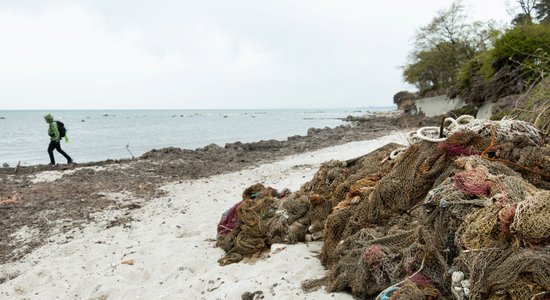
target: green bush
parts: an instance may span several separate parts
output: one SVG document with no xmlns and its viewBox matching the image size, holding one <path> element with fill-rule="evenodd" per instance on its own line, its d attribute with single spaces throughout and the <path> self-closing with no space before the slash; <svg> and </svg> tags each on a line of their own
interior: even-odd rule
<svg viewBox="0 0 550 300">
<path fill-rule="evenodd" d="M 508 66 L 521 69 L 522 78 L 527 79 L 538 72 L 543 71 L 550 72 L 550 65 L 540 58 L 547 56 L 550 51 L 550 26 L 546 26 L 538 24 L 531 24 L 517 27 L 509 30 L 496 41 L 494 47 L 487 58 L 481 72 L 490 76 L 494 76 L 498 71 Z"/>
<path fill-rule="evenodd" d="M 490 84 L 490 76 L 483 67 L 487 60 L 489 55 L 489 51 L 484 51 L 479 53 L 463 64 L 460 68 L 457 75 L 457 87 L 456 87 L 458 95 L 466 102 L 473 105 L 478 105 L 486 101 L 488 95 L 487 91 Z"/>
<path fill-rule="evenodd" d="M 494 47 L 490 50 L 480 52 L 460 66 L 457 76 L 457 90 L 460 97 L 470 104 L 477 105 L 489 100 L 494 100 L 508 95 L 524 93 L 532 84 L 540 81 L 541 74 L 550 72 L 550 27 L 538 24 L 530 24 L 511 28 L 493 42 Z"/>
<path fill-rule="evenodd" d="M 462 116 L 463 115 L 467 115 L 476 116 L 477 110 L 475 107 L 468 105 L 457 109 L 451 110 L 451 113 L 456 117 Z"/>
<path fill-rule="evenodd" d="M 511 111 L 501 111 L 501 112 L 494 114 L 490 117 L 490 120 L 497 121 L 499 121 L 503 119 L 503 118 L 508 116 Z"/>
</svg>

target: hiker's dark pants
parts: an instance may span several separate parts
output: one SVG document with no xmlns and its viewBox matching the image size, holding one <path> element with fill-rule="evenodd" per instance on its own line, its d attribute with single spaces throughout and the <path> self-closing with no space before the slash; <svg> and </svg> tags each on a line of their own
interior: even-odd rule
<svg viewBox="0 0 550 300">
<path fill-rule="evenodd" d="M 48 151 L 47 149 L 50 158 L 50 162 L 51 164 L 55 164 L 55 160 L 54 157 L 53 152 L 54 148 L 56 150 L 66 158 L 69 164 L 72 160 L 71 157 L 61 149 L 60 142 L 51 141 L 48 147 Z"/>
</svg>

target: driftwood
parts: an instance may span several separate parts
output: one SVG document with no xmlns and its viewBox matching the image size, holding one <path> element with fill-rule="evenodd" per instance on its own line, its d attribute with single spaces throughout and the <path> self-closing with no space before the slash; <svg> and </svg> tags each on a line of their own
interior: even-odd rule
<svg viewBox="0 0 550 300">
<path fill-rule="evenodd" d="M 125 148 L 127 149 L 127 150 L 130 154 L 132 158 L 132 159 L 136 159 L 135 158 L 131 151 L 130 150 L 129 143 L 128 143 Z"/>
<path fill-rule="evenodd" d="M 19 161 L 15 168 L 14 173 L 16 176 L 18 172 L 20 167 L 21 161 Z"/>
</svg>

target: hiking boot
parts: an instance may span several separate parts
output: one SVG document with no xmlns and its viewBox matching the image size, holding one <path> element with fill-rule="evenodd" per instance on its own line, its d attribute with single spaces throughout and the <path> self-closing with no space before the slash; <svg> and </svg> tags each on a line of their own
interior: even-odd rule
<svg viewBox="0 0 550 300">
<path fill-rule="evenodd" d="M 77 164 L 72 160 L 71 160 L 66 163 L 68 164 Z"/>
</svg>

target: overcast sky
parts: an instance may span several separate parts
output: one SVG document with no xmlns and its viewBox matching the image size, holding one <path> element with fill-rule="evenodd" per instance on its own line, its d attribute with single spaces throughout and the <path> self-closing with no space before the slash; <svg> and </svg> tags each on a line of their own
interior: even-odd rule
<svg viewBox="0 0 550 300">
<path fill-rule="evenodd" d="M 287 0 L 269 1 L 247 0 L 194 1 L 172 0 L 59 0 L 0 0 L 0 109 L 126 109 L 271 108 L 318 108 L 380 106 L 392 104 L 392 97 L 397 91 L 409 88 L 402 80 L 400 66 L 406 63 L 415 30 L 431 21 L 438 10 L 448 7 L 452 0 L 395 0 L 391 1 L 345 0 Z M 473 20 L 497 19 L 504 22 L 509 20 L 504 0 L 464 1 Z"/>
</svg>

